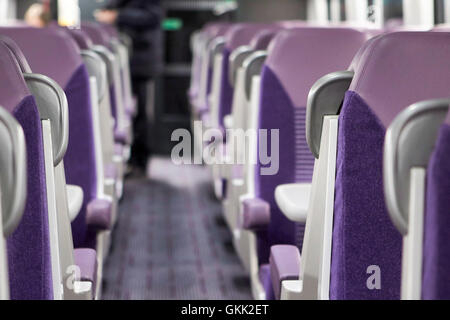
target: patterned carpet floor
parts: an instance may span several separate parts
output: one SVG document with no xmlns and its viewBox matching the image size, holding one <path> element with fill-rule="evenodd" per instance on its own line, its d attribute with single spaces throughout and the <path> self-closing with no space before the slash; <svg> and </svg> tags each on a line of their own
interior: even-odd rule
<svg viewBox="0 0 450 320">
<path fill-rule="evenodd" d="M 154 157 L 150 160 L 147 177 L 136 177 L 125 180 L 124 196 L 120 206 L 120 217 L 114 233 L 112 249 L 104 267 L 103 299 L 229 299 L 234 300 L 251 299 L 250 284 L 246 273 L 232 247 L 231 236 L 222 217 L 220 202 L 213 198 L 209 172 L 206 167 L 192 165 L 180 166 L 174 165 L 169 158 Z"/>
</svg>

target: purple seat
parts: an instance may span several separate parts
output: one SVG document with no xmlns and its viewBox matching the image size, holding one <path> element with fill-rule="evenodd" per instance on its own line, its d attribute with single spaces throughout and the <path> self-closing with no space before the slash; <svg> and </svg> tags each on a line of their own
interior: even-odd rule
<svg viewBox="0 0 450 320">
<path fill-rule="evenodd" d="M 87 22 L 82 22 L 81 26 L 81 30 L 91 39 L 94 45 L 100 45 L 110 50 L 110 41 L 111 39 L 109 34 L 104 30 L 95 22 L 89 22 L 85 21 Z M 111 108 L 112 115 L 115 120 L 115 127 L 117 127 L 118 119 L 116 95 L 115 94 L 115 85 L 112 81 L 109 88 Z M 122 143 L 122 141 L 118 141 Z"/>
<path fill-rule="evenodd" d="M 86 50 L 90 49 L 93 45 L 93 42 L 89 36 L 83 30 L 77 29 L 66 28 L 67 32 L 69 32 L 78 45 L 81 50 Z"/>
<path fill-rule="evenodd" d="M 82 30 L 93 33 L 102 33 L 102 38 L 106 39 L 108 44 L 108 48 L 112 49 L 114 53 L 114 47 L 117 45 L 122 45 L 120 40 L 120 36 L 118 30 L 113 25 L 100 23 L 86 22 L 82 22 Z M 132 92 L 126 92 L 125 87 L 125 74 L 123 69 L 121 67 L 120 74 L 121 72 L 122 90 L 122 95 L 123 95 L 125 111 L 127 116 L 130 117 L 135 113 L 136 107 L 136 102 L 132 96 Z M 90 30 L 94 28 L 96 30 Z"/>
<path fill-rule="evenodd" d="M 120 68 L 120 84 L 115 83 L 115 81 L 111 81 L 109 86 L 111 109 L 112 116 L 115 120 L 115 128 L 117 132 L 115 132 L 115 141 L 124 144 L 130 144 L 130 138 L 126 132 L 119 132 L 122 128 L 117 131 L 118 127 L 119 119 L 118 101 L 115 92 L 118 85 L 120 85 L 120 95 L 123 100 L 125 116 L 129 117 L 134 113 L 135 107 L 135 100 L 130 96 L 126 98 L 127 94 L 124 93 L 124 76 L 122 68 Z M 94 45 L 102 46 L 112 52 L 114 37 L 111 36 L 111 32 L 106 29 L 104 25 L 94 22 L 86 22 L 81 22 L 81 30 L 93 41 Z M 128 137 L 123 138 L 123 134 Z M 117 55 L 115 54 L 116 58 L 119 59 Z M 119 64 L 119 61 L 115 62 Z M 113 72 L 111 71 L 111 77 Z"/>
<path fill-rule="evenodd" d="M 80 29 L 77 29 L 65 27 L 60 26 L 56 21 L 52 21 L 48 26 L 50 28 L 62 30 L 66 32 L 72 36 L 72 37 L 78 45 L 81 50 L 86 50 L 91 48 L 93 44 L 93 43 L 92 39 L 88 36 L 86 32 Z"/>
<path fill-rule="evenodd" d="M 372 40 L 360 57 L 359 63 L 354 64 L 355 75 L 340 112 L 339 123 L 333 235 L 330 288 L 330 299 L 399 299 L 400 293 L 401 254 L 402 243 L 401 236 L 390 221 L 384 201 L 382 178 L 383 145 L 386 129 L 398 113 L 414 102 L 438 98 L 444 98 L 448 96 L 447 84 L 450 80 L 450 66 L 446 63 L 450 56 L 450 47 L 447 33 L 400 32 L 380 36 Z M 374 265 L 381 269 L 382 284 L 380 290 L 367 290 L 366 283 L 368 277 L 367 268 Z"/>
<path fill-rule="evenodd" d="M 223 118 L 227 115 L 231 113 L 231 109 L 233 96 L 233 90 L 229 81 L 228 82 L 229 59 L 232 52 L 239 47 L 245 45 L 249 45 L 255 35 L 261 31 L 271 26 L 267 24 L 251 23 L 241 23 L 233 26 L 225 33 L 225 46 L 223 52 L 222 73 L 222 77 L 220 81 L 220 90 L 218 119 L 219 127 L 224 130 Z"/>
<path fill-rule="evenodd" d="M 0 96 L 0 104 L 16 118 L 23 128 L 26 141 L 27 153 L 27 176 L 28 180 L 26 205 L 22 220 L 7 242 L 10 279 L 10 299 L 53 299 L 53 292 L 48 222 L 42 134 L 40 118 L 35 99 L 30 93 L 22 76 L 22 71 L 11 50 L 0 41 Z"/>
<path fill-rule="evenodd" d="M 79 185 L 83 189 L 84 195 L 83 205 L 79 214 L 72 224 L 73 239 L 75 247 L 87 247 L 95 248 L 95 233 L 89 232 L 86 220 L 86 209 L 88 204 L 96 199 L 97 181 L 96 162 L 94 144 L 94 137 L 88 74 L 81 57 L 78 46 L 72 38 L 63 30 L 51 28 L 42 29 L 28 28 L 0 28 L 0 33 L 11 37 L 20 47 L 24 53 L 34 72 L 46 75 L 55 80 L 64 90 L 67 96 L 69 111 L 69 124 L 70 128 L 68 149 L 64 158 L 67 184 Z"/>
<path fill-rule="evenodd" d="M 98 23 L 85 21 L 81 23 L 81 30 L 87 34 L 90 37 L 94 44 L 99 45 L 106 46 L 104 47 L 110 48 L 110 43 L 111 37 Z"/>
<path fill-rule="evenodd" d="M 450 299 L 450 290 L 448 285 L 450 278 L 448 271 L 450 264 L 450 253 L 448 247 L 448 242 L 450 238 L 449 228 L 450 222 L 448 213 L 450 209 L 450 168 L 448 158 L 450 151 L 450 111 L 440 129 L 435 148 L 428 165 L 427 178 L 426 210 L 424 221 L 423 266 L 422 298 L 429 300 L 446 300 Z"/>
<path fill-rule="evenodd" d="M 284 28 L 278 26 L 274 26 L 269 28 L 268 28 L 259 32 L 255 35 L 251 41 L 250 46 L 255 50 L 267 50 L 270 43 L 277 33 L 284 29 Z"/>
<path fill-rule="evenodd" d="M 305 124 L 307 99 L 310 88 L 320 77 L 333 71 L 346 69 L 357 51 L 367 38 L 365 33 L 353 29 L 339 28 L 295 28 L 279 32 L 271 43 L 266 61 L 261 76 L 261 97 L 259 119 L 259 129 L 268 130 L 268 145 L 267 150 L 274 150 L 271 145 L 271 129 L 279 130 L 279 166 L 278 171 L 271 175 L 262 175 L 261 170 L 265 167 L 260 164 L 256 165 L 255 188 L 255 196 L 261 200 L 268 203 L 270 210 L 270 221 L 262 228 L 260 224 L 256 230 L 259 265 L 268 264 L 271 246 L 279 244 L 295 245 L 301 250 L 303 238 L 304 225 L 292 222 L 285 217 L 279 209 L 275 201 L 274 194 L 275 189 L 279 184 L 296 183 L 311 183 L 314 163 L 314 158 L 307 145 L 305 134 Z M 266 219 L 248 218 L 248 221 L 260 221 Z M 244 216 L 253 214 L 250 212 L 244 212 Z M 278 291 L 275 297 L 279 297 Z M 247 228 L 253 229 L 252 225 Z"/>
<path fill-rule="evenodd" d="M 215 39 L 219 37 L 223 37 L 226 33 L 233 25 L 226 23 L 218 23 L 216 24 L 208 24 L 205 28 L 205 34 L 207 46 L 206 44 L 205 48 L 207 49 L 208 45 Z M 201 104 L 194 104 L 194 112 L 200 119 L 202 114 L 209 112 L 209 108 L 208 101 L 207 97 L 201 97 L 200 96 L 200 100 L 196 100 Z M 207 96 L 211 93 L 212 87 L 213 61 L 209 60 L 207 68 L 206 91 Z M 210 59 L 207 57 L 202 57 L 205 59 Z"/>
<path fill-rule="evenodd" d="M 110 24 L 98 23 L 98 26 L 102 28 L 111 38 L 119 39 L 119 33 L 116 27 Z"/>
</svg>

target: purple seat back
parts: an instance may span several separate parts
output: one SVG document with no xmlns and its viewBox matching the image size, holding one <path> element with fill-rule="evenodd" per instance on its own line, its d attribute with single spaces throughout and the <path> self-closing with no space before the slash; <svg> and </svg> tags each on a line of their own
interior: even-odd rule
<svg viewBox="0 0 450 320">
<path fill-rule="evenodd" d="M 263 30 L 257 33 L 252 39 L 250 45 L 254 50 L 267 50 L 267 49 L 269 45 L 272 40 L 276 35 L 279 32 L 284 29 L 281 27 L 276 26 Z"/>
<path fill-rule="evenodd" d="M 109 48 L 110 44 L 110 40 L 111 38 L 109 34 L 97 23 L 93 22 L 82 22 L 81 25 L 81 30 L 85 32 L 91 39 L 95 45 L 101 45 L 106 47 Z"/>
<path fill-rule="evenodd" d="M 90 49 L 93 45 L 93 41 L 91 39 L 87 34 L 87 33 L 80 29 L 72 29 L 66 28 L 66 31 L 71 35 L 78 45 L 81 50 L 86 50 Z"/>
<path fill-rule="evenodd" d="M 42 29 L 38 28 L 8 27 L 0 27 L 0 34 L 7 36 L 15 41 L 25 55 L 28 62 L 32 68 L 33 72 L 43 74 L 48 76 L 57 82 L 60 86 L 65 87 L 73 74 L 82 64 L 79 50 L 74 41 L 66 35 L 62 29 L 48 28 Z M 72 51 L 69 55 L 65 56 L 59 53 Z M 57 41 L 57 39 L 66 39 L 63 41 Z"/>
<path fill-rule="evenodd" d="M 267 263 L 271 245 L 280 244 L 292 244 L 301 247 L 303 239 L 304 225 L 291 223 L 281 212 L 274 199 L 274 189 L 281 184 L 300 182 L 311 183 L 314 159 L 307 145 L 305 133 L 305 125 L 307 97 L 310 88 L 319 78 L 328 73 L 346 69 L 359 48 L 366 39 L 366 34 L 352 29 L 340 28 L 336 29 L 328 28 L 295 28 L 281 31 L 272 41 L 269 48 L 268 57 L 262 71 L 261 86 L 261 97 L 259 119 L 259 128 L 268 130 L 269 142 L 268 150 L 273 150 L 270 141 L 270 129 L 279 130 L 279 171 L 274 175 L 260 175 L 263 166 L 257 164 L 256 173 L 256 196 L 268 202 L 271 208 L 271 219 L 267 230 L 258 234 L 258 241 L 259 263 Z"/>
<path fill-rule="evenodd" d="M 74 242 L 76 247 L 83 246 L 87 232 L 87 227 L 85 217 L 87 204 L 96 197 L 96 184 L 97 180 L 93 125 L 92 116 L 88 73 L 81 57 L 79 49 L 75 41 L 64 30 L 52 28 L 39 29 L 33 28 L 0 28 L 0 33 L 11 37 L 19 46 L 25 55 L 33 71 L 47 76 L 55 80 L 64 90 L 67 96 L 69 111 L 69 139 L 68 148 L 64 158 L 67 183 L 80 186 L 84 192 L 83 206 L 80 213 L 72 224 Z"/>
<path fill-rule="evenodd" d="M 422 298 L 428 300 L 446 300 L 450 299 L 450 290 L 448 284 L 450 280 L 450 276 L 448 271 L 450 266 L 450 252 L 448 244 L 450 237 L 450 218 L 449 214 L 450 208 L 450 167 L 448 159 L 450 152 L 450 112 L 448 112 L 445 123 L 441 126 L 435 148 L 428 164 L 427 179 L 426 208 L 424 223 L 423 269 Z"/>
<path fill-rule="evenodd" d="M 31 73 L 31 69 L 23 53 L 19 47 L 16 42 L 14 42 L 11 38 L 1 35 L 0 36 L 0 41 L 9 48 L 9 50 L 13 53 L 22 73 Z"/>
<path fill-rule="evenodd" d="M 217 37 L 223 37 L 232 26 L 231 24 L 227 23 L 218 23 L 220 24 L 210 26 L 209 24 L 206 31 L 208 33 L 208 37 L 210 41 Z M 206 92 L 208 96 L 211 93 L 212 87 L 212 77 L 213 61 L 209 61 L 209 63 L 207 73 L 207 87 Z M 199 107 L 206 110 L 210 110 L 208 105 L 204 106 Z M 208 104 L 208 99 L 204 99 L 206 103 L 207 104 Z"/>
<path fill-rule="evenodd" d="M 226 41 L 223 53 L 222 74 L 220 86 L 219 107 L 219 125 L 223 130 L 223 118 L 227 115 L 231 113 L 231 108 L 233 96 L 233 90 L 228 80 L 229 58 L 232 51 L 243 45 L 249 45 L 255 35 L 266 28 L 271 26 L 267 24 L 253 23 L 242 23 L 231 26 L 224 36 Z"/>
<path fill-rule="evenodd" d="M 374 38 L 360 56 L 360 61 L 355 64 L 355 76 L 344 101 L 339 120 L 337 163 L 331 272 L 330 299 L 399 299 L 400 293 L 401 254 L 402 241 L 401 236 L 390 221 L 384 201 L 382 178 L 382 169 L 383 147 L 386 128 L 399 112 L 414 102 L 431 99 L 447 97 L 450 78 L 450 66 L 446 63 L 450 57 L 449 33 L 400 32 L 387 34 Z M 367 283 L 370 274 L 370 268 L 375 266 L 381 273 L 381 289 L 368 290 Z"/>
<path fill-rule="evenodd" d="M 230 28 L 231 24 L 226 22 L 211 22 L 213 23 L 209 23 L 204 26 L 203 30 L 208 36 L 209 37 L 213 38 L 214 37 L 219 36 L 219 34 L 223 35 L 224 31 L 226 32 L 227 29 Z"/>
<path fill-rule="evenodd" d="M 24 214 L 19 226 L 7 240 L 10 283 L 10 294 L 12 299 L 53 299 L 49 236 L 44 161 L 43 145 L 40 118 L 36 103 L 23 78 L 21 69 L 13 53 L 10 49 L 10 44 L 6 45 L 0 40 L 0 101 L 0 105 L 13 114 L 23 128 L 26 140 L 27 154 L 27 199 Z"/>
<path fill-rule="evenodd" d="M 86 50 L 91 48 L 93 44 L 92 40 L 90 38 L 87 34 L 87 33 L 81 30 L 82 29 L 77 29 L 60 26 L 55 20 L 48 25 L 48 28 L 58 29 L 70 34 L 73 39 L 78 45 L 81 50 Z"/>
<path fill-rule="evenodd" d="M 98 27 L 99 27 L 103 30 L 108 34 L 110 38 L 114 38 L 118 39 L 119 37 L 119 33 L 116 27 L 110 24 L 98 23 Z"/>
</svg>

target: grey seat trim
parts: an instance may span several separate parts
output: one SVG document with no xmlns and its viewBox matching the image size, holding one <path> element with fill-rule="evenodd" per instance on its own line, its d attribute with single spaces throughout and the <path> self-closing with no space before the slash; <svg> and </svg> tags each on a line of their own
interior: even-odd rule
<svg viewBox="0 0 450 320">
<path fill-rule="evenodd" d="M 408 232 L 410 180 L 410 172 L 413 167 L 419 167 L 426 168 L 428 164 L 430 157 L 434 149 L 440 126 L 441 126 L 449 109 L 450 101 L 450 99 L 435 99 L 416 103 L 399 113 L 387 130 L 385 137 L 383 167 L 383 178 L 385 199 L 391 220 L 398 230 L 405 236 Z"/>
<path fill-rule="evenodd" d="M 234 87 L 234 86 L 236 79 L 238 69 L 243 65 L 244 60 L 254 52 L 254 50 L 249 46 L 240 46 L 232 52 L 229 58 L 229 62 L 228 79 L 231 86 Z"/>
<path fill-rule="evenodd" d="M 216 54 L 222 54 L 225 47 L 225 44 L 226 42 L 224 37 L 217 37 L 213 39 L 208 46 L 209 52 L 209 60 L 212 66 Z"/>
<path fill-rule="evenodd" d="M 262 68 L 268 56 L 267 51 L 260 50 L 262 51 L 255 51 L 244 60 L 242 65 L 245 70 L 245 93 L 247 100 L 250 100 L 252 84 L 252 80 L 254 76 L 261 74 Z"/>
<path fill-rule="evenodd" d="M 16 60 L 23 74 L 24 73 L 31 73 L 31 69 L 26 58 L 23 53 L 19 48 L 17 44 L 10 38 L 2 35 L 0 35 L 0 41 L 8 47 L 8 48 L 13 54 L 16 58 Z"/>
<path fill-rule="evenodd" d="M 124 44 L 127 48 L 129 56 L 131 56 L 132 52 L 133 41 L 132 41 L 131 37 L 126 34 L 122 32 L 120 33 L 119 34 L 119 38 L 120 42 Z"/>
<path fill-rule="evenodd" d="M 21 221 L 25 207 L 27 195 L 27 161 L 25 137 L 22 128 L 15 118 L 7 111 L 0 107 L 0 181 L 3 233 L 6 237 L 12 234 Z"/>
<path fill-rule="evenodd" d="M 338 71 L 326 75 L 319 79 L 311 88 L 308 96 L 306 122 L 306 137 L 309 148 L 315 157 L 318 158 L 320 153 L 320 146 L 323 121 L 324 116 L 331 115 L 338 115 L 346 93 L 352 81 L 354 74 L 352 71 Z"/>
<path fill-rule="evenodd" d="M 101 101 L 106 93 L 108 80 L 107 73 L 106 65 L 104 61 L 100 55 L 94 51 L 90 50 L 82 50 L 81 55 L 90 76 L 94 76 L 97 80 L 97 84 L 98 100 Z"/>
<path fill-rule="evenodd" d="M 23 75 L 29 89 L 36 100 L 41 120 L 48 119 L 51 121 L 52 131 L 52 136 L 54 163 L 55 166 L 59 164 L 62 160 L 67 150 L 69 134 L 68 104 L 66 96 L 63 90 L 55 81 L 48 77 L 40 74 L 24 73 Z"/>
<path fill-rule="evenodd" d="M 96 53 L 100 55 L 106 64 L 108 79 L 108 85 L 111 86 L 114 82 L 114 64 L 116 63 L 116 59 L 113 53 L 107 48 L 103 46 L 100 45 L 96 45 L 92 47 L 92 50 Z"/>
</svg>

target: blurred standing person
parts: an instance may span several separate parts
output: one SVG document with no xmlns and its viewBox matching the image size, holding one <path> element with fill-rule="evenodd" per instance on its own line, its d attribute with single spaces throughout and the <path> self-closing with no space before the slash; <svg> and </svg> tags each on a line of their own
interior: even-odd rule
<svg viewBox="0 0 450 320">
<path fill-rule="evenodd" d="M 147 106 L 152 98 L 149 94 L 153 85 L 154 78 L 162 71 L 162 61 L 163 57 L 161 21 L 163 14 L 160 0 L 110 0 L 104 9 L 97 12 L 95 16 L 98 21 L 104 23 L 117 25 L 120 31 L 130 36 L 133 42 L 133 49 L 131 54 L 130 63 L 133 91 L 138 100 L 138 111 L 133 122 L 134 130 L 134 141 L 131 150 L 131 155 L 130 164 L 135 168 L 141 170 L 145 170 L 150 151 L 148 140 L 148 126 L 149 120 L 147 114 Z"/>
<path fill-rule="evenodd" d="M 50 23 L 51 19 L 51 15 L 50 11 L 49 2 L 44 0 L 42 3 L 35 3 L 30 6 L 25 13 L 24 19 L 27 24 L 34 27 L 42 28 L 46 26 Z"/>
</svg>

